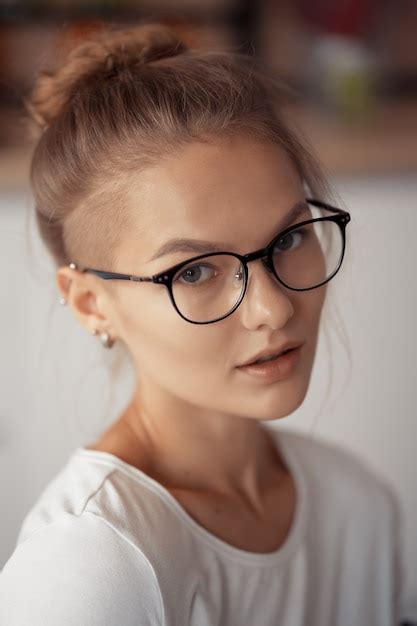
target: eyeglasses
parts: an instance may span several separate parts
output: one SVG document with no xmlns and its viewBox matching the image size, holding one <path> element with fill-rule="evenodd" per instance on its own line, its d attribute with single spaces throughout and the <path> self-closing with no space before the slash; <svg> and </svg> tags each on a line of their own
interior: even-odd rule
<svg viewBox="0 0 417 626">
<path fill-rule="evenodd" d="M 336 214 L 310 219 L 293 225 L 283 230 L 264 248 L 242 255 L 225 251 L 202 254 L 177 264 L 157 274 L 145 277 L 106 271 L 90 268 L 81 268 L 74 263 L 68 265 L 73 269 L 94 274 L 105 280 L 126 280 L 142 282 L 151 282 L 166 286 L 172 304 L 179 315 L 186 321 L 196 324 L 208 324 L 223 320 L 235 311 L 245 296 L 248 280 L 248 263 L 261 258 L 265 269 L 272 274 L 278 282 L 291 290 L 305 291 L 317 288 L 331 280 L 341 267 L 345 251 L 346 237 L 345 229 L 351 218 L 349 213 L 318 200 L 305 199 L 311 211 L 328 211 Z"/>
</svg>

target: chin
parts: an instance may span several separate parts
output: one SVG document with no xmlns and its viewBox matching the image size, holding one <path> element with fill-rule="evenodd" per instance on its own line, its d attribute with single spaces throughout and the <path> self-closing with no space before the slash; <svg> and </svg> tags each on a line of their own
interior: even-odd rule
<svg viewBox="0 0 417 626">
<path fill-rule="evenodd" d="M 304 383 L 297 377 L 297 383 L 293 380 L 287 380 L 285 385 L 271 387 L 263 392 L 259 392 L 253 395 L 253 400 L 247 398 L 246 407 L 246 411 L 252 409 L 250 414 L 252 418 L 264 421 L 271 421 L 284 418 L 295 412 L 302 404 L 306 396 L 309 385 Z"/>
</svg>

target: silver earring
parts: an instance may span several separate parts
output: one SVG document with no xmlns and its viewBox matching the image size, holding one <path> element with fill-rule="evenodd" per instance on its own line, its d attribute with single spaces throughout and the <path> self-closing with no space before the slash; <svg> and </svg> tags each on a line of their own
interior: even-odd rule
<svg viewBox="0 0 417 626">
<path fill-rule="evenodd" d="M 102 331 L 100 335 L 100 339 L 102 343 L 103 346 L 107 348 L 112 348 L 113 344 L 114 344 L 114 340 L 111 340 L 109 334 L 108 335 L 107 331 Z"/>
<path fill-rule="evenodd" d="M 108 348 L 112 348 L 113 344 L 114 345 L 115 341 L 114 339 L 112 340 L 107 332 L 108 331 L 102 331 L 100 334 L 100 339 L 104 347 Z M 98 329 L 94 329 L 90 331 L 92 335 L 97 335 L 98 333 Z"/>
<path fill-rule="evenodd" d="M 60 297 L 59 299 L 59 303 L 62 305 L 66 305 L 67 304 L 67 300 L 63 297 Z M 76 269 L 76 265 L 75 264 L 71 262 L 69 265 L 70 268 L 72 269 Z"/>
</svg>

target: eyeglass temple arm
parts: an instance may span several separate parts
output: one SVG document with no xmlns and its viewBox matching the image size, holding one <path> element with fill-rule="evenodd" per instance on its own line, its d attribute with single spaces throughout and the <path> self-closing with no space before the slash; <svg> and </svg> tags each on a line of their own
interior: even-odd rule
<svg viewBox="0 0 417 626">
<path fill-rule="evenodd" d="M 105 279 L 113 279 L 128 280 L 140 282 L 153 282 L 153 277 L 140 277 L 124 274 L 112 272 L 98 270 L 90 268 L 82 268 L 78 267 L 75 263 L 70 263 L 69 266 L 73 269 L 77 269 L 82 273 L 90 273 L 98 276 Z"/>
<path fill-rule="evenodd" d="M 91 269 L 87 269 L 83 271 L 85 272 L 92 273 L 102 278 L 107 279 L 115 279 L 128 280 L 138 282 L 154 282 L 152 277 L 140 277 L 136 276 L 117 273 L 103 271 Z"/>
</svg>

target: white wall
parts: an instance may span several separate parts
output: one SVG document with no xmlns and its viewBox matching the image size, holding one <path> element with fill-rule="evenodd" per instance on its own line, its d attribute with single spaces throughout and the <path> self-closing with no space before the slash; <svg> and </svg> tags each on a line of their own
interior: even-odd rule
<svg viewBox="0 0 417 626">
<path fill-rule="evenodd" d="M 402 501 L 406 525 L 405 550 L 407 585 L 403 596 L 408 619 L 417 619 L 417 476 L 415 463 L 417 438 L 417 334 L 416 330 L 417 210 L 417 181 L 411 177 L 377 177 L 334 181 L 345 208 L 351 212 L 352 219 L 347 228 L 349 242 L 344 263 L 332 286 L 353 357 L 352 372 L 338 337 L 331 332 L 333 367 L 328 368 L 328 348 L 323 334 L 320 339 L 310 387 L 304 403 L 297 411 L 280 422 L 280 427 L 307 431 L 352 450 L 363 458 L 395 487 Z M 0 196 L 1 325 L 0 484 L 3 511 L 0 542 L 0 568 L 10 556 L 23 517 L 45 485 L 60 468 L 75 446 L 92 441 L 117 415 L 128 398 L 133 384 L 133 372 L 127 368 L 108 412 L 109 390 L 108 364 L 113 357 L 100 346 L 98 341 L 80 327 L 68 308 L 60 306 L 51 263 L 31 226 L 30 249 L 25 238 L 26 213 L 33 208 L 29 191 L 4 191 Z M 330 400 L 321 407 L 330 373 L 333 377 Z"/>
</svg>

